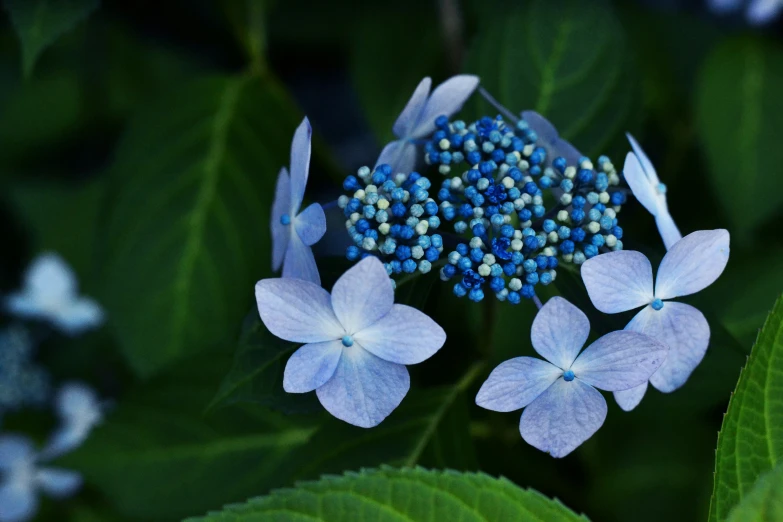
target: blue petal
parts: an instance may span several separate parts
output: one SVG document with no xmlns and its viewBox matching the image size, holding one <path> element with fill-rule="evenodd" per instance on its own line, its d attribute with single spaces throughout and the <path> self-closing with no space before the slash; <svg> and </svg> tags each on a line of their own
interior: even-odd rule
<svg viewBox="0 0 783 522">
<path fill-rule="evenodd" d="M 646 382 L 638 386 L 627 390 L 617 391 L 613 393 L 615 399 L 620 408 L 626 411 L 631 411 L 641 402 L 646 392 L 648 385 Z"/>
<path fill-rule="evenodd" d="M 298 212 L 304 195 L 309 173 L 309 167 L 311 152 L 311 138 L 312 130 L 308 119 L 305 117 L 300 125 L 296 130 L 292 141 L 291 152 L 290 172 L 291 182 L 291 214 L 295 216 Z"/>
<path fill-rule="evenodd" d="M 667 356 L 668 347 L 653 337 L 632 331 L 614 331 L 601 337 L 584 350 L 576 360 L 571 368 L 577 378 L 594 387 L 609 391 L 618 391 L 630 389 L 646 383 L 653 373 L 660 368 Z"/>
<path fill-rule="evenodd" d="M 8 482 L 0 485 L 0 521 L 7 522 L 23 522 L 32 519 L 36 512 L 38 507 L 38 503 L 33 486 L 32 484 L 21 484 L 18 482 Z"/>
<path fill-rule="evenodd" d="M 604 313 L 617 313 L 630 310 L 650 303 L 654 298 L 652 268 L 648 259 L 639 252 L 622 250 L 599 255 L 584 262 L 581 268 L 581 275 L 592 303 L 600 311 Z"/>
<path fill-rule="evenodd" d="M 295 225 L 297 234 L 305 245 L 310 246 L 316 243 L 322 238 L 326 231 L 326 217 L 323 208 L 319 203 L 314 203 L 309 206 L 296 217 Z"/>
<path fill-rule="evenodd" d="M 102 419 L 103 414 L 100 402 L 94 390 L 81 383 L 72 382 L 63 386 L 58 393 L 56 401 L 57 412 L 61 420 L 61 425 L 55 432 L 46 446 L 41 452 L 40 458 L 46 460 L 62 455 L 80 446 L 87 438 L 92 430 Z"/>
<path fill-rule="evenodd" d="M 279 270 L 283 262 L 291 233 L 290 225 L 283 225 L 281 222 L 282 217 L 287 214 L 292 218 L 291 184 L 289 175 L 287 169 L 282 168 L 279 173 L 277 180 L 274 199 L 271 212 L 270 227 L 272 238 L 272 267 L 273 271 Z"/>
<path fill-rule="evenodd" d="M 61 498 L 69 496 L 75 493 L 82 486 L 82 479 L 79 473 L 55 468 L 40 468 L 36 474 L 36 481 L 43 491 L 52 496 L 57 498 Z"/>
<path fill-rule="evenodd" d="M 585 314 L 571 303 L 560 297 L 551 297 L 537 314 L 532 324 L 531 335 L 532 344 L 536 352 L 553 364 L 564 370 L 569 369 L 589 336 L 590 324 Z"/>
<path fill-rule="evenodd" d="M 682 236 L 678 228 L 674 222 L 667 208 L 661 208 L 659 213 L 655 218 L 656 224 L 662 239 L 667 250 L 671 249 L 682 237 Z"/>
<path fill-rule="evenodd" d="M 523 111 L 522 116 L 529 126 L 538 135 L 540 144 L 547 150 L 547 156 L 552 159 L 559 156 L 565 157 L 568 165 L 577 166 L 584 155 L 569 142 L 559 137 L 558 132 L 554 125 L 541 115 L 534 111 Z"/>
<path fill-rule="evenodd" d="M 449 118 L 460 110 L 466 101 L 479 85 L 479 77 L 472 75 L 457 75 L 450 78 L 438 86 L 432 93 L 427 101 L 414 130 L 410 137 L 422 139 L 429 136 L 435 129 L 435 119 L 444 114 Z"/>
<path fill-rule="evenodd" d="M 0 471 L 7 471 L 21 462 L 28 461 L 32 462 L 35 456 L 33 443 L 30 439 L 18 435 L 8 434 L 0 437 Z"/>
<path fill-rule="evenodd" d="M 337 281 L 332 290 L 331 301 L 334 312 L 347 333 L 353 335 L 377 322 L 391 310 L 394 302 L 394 291 L 386 270 L 378 259 L 374 257 L 367 257 L 345 272 Z"/>
<path fill-rule="evenodd" d="M 339 339 L 345 334 L 332 310 L 330 295 L 318 285 L 297 279 L 266 279 L 258 282 L 255 289 L 257 304 L 261 319 L 272 334 L 282 339 L 294 342 L 312 343 Z"/>
<path fill-rule="evenodd" d="M 660 195 L 645 173 L 641 164 L 637 156 L 633 152 L 628 152 L 623 169 L 623 174 L 634 196 L 644 208 L 654 216 L 659 213 Z"/>
<path fill-rule="evenodd" d="M 672 246 L 662 260 L 658 270 L 655 288 L 655 298 L 666 299 L 693 294 L 705 288 L 711 284 L 721 275 L 728 261 L 730 249 L 729 244 L 730 237 L 728 231 L 721 229 L 716 230 L 698 231 L 689 234 Z"/>
<path fill-rule="evenodd" d="M 285 366 L 283 385 L 285 391 L 289 393 L 304 393 L 312 391 L 326 383 L 335 373 L 343 348 L 341 340 L 306 344 L 297 350 L 289 359 Z"/>
<path fill-rule="evenodd" d="M 763 25 L 772 21 L 778 16 L 783 8 L 783 3 L 779 0 L 751 0 L 751 1 L 747 9 L 747 18 L 750 23 L 756 25 Z"/>
<path fill-rule="evenodd" d="M 357 342 L 352 347 L 345 349 L 332 379 L 315 391 L 322 405 L 334 416 L 353 425 L 366 428 L 374 427 L 384 420 L 401 402 L 409 390 L 410 384 L 409 374 L 405 366 L 385 361 L 362 348 Z"/>
<path fill-rule="evenodd" d="M 390 165 L 394 173 L 409 173 L 415 170 L 417 155 L 417 149 L 415 145 L 406 141 L 393 141 L 385 146 L 378 159 L 375 166 L 386 164 Z"/>
<path fill-rule="evenodd" d="M 405 305 L 395 304 L 388 313 L 368 327 L 359 331 L 353 336 L 366 350 L 387 361 L 406 365 L 419 363 L 431 357 L 442 347 L 446 339 L 446 334 L 442 328 L 427 315 L 414 308 Z"/>
<path fill-rule="evenodd" d="M 634 152 L 637 157 L 650 185 L 656 188 L 660 183 L 657 173 L 652 163 L 640 145 L 630 133 L 626 133 L 626 136 L 630 143 Z"/>
<path fill-rule="evenodd" d="M 81 297 L 72 301 L 65 306 L 55 315 L 51 318 L 53 323 L 62 331 L 69 335 L 77 335 L 87 330 L 101 325 L 105 320 L 104 312 L 101 306 L 95 301 L 89 298 Z"/>
<path fill-rule="evenodd" d="M 285 255 L 282 274 L 283 278 L 293 278 L 311 282 L 317 285 L 321 284 L 320 277 L 315 259 L 313 254 L 311 248 L 302 241 L 296 233 L 290 236 L 288 247 Z"/>
<path fill-rule="evenodd" d="M 77 278 L 71 269 L 59 255 L 52 253 L 45 253 L 36 258 L 26 272 L 25 279 L 26 289 L 35 296 L 45 298 L 56 301 L 73 299 L 77 293 Z"/>
<path fill-rule="evenodd" d="M 476 404 L 483 408 L 500 412 L 508 412 L 520 409 L 528 405 L 546 390 L 563 374 L 562 370 L 547 362 L 539 359 L 528 357 L 518 357 L 503 362 L 493 370 L 481 387 L 476 397 Z"/>
<path fill-rule="evenodd" d="M 594 388 L 577 379 L 569 382 L 559 379 L 528 406 L 523 412 L 520 423 L 520 432 L 524 440 L 541 451 L 547 452 L 557 458 L 566 456 L 594 434 L 603 425 L 607 412 L 607 405 L 602 395 Z"/>
<path fill-rule="evenodd" d="M 405 107 L 394 124 L 393 129 L 394 135 L 402 139 L 406 139 L 412 137 L 413 132 L 427 102 L 431 87 L 431 78 L 425 77 L 418 85 Z"/>
</svg>

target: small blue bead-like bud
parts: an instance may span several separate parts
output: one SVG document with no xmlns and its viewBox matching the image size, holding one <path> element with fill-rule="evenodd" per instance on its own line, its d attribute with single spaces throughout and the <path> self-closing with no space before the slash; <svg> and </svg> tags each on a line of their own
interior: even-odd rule
<svg viewBox="0 0 783 522">
<path fill-rule="evenodd" d="M 575 245 L 574 244 L 570 239 L 562 242 L 560 246 L 560 249 L 563 254 L 569 254 L 574 252 Z"/>
<path fill-rule="evenodd" d="M 574 381 L 575 375 L 573 371 L 569 369 L 570 370 L 566 370 L 563 374 L 563 379 L 568 382 Z"/>
<path fill-rule="evenodd" d="M 522 287 L 521 292 L 520 292 L 522 297 L 524 297 L 528 299 L 532 299 L 535 295 L 535 290 L 533 285 L 529 284 L 524 284 Z"/>
<path fill-rule="evenodd" d="M 658 311 L 662 309 L 664 305 L 664 303 L 661 299 L 657 298 L 652 301 L 651 306 L 654 310 Z"/>
<path fill-rule="evenodd" d="M 559 227 L 557 233 L 559 238 L 565 240 L 563 239 L 568 239 L 571 235 L 571 229 L 568 227 L 563 225 Z"/>
<path fill-rule="evenodd" d="M 289 214 L 283 214 L 280 218 L 280 223 L 285 226 L 289 225 L 291 223 L 291 219 Z"/>
<path fill-rule="evenodd" d="M 571 230 L 571 239 L 575 242 L 580 242 L 584 241 L 586 234 L 586 232 L 581 228 L 575 228 Z"/>
<path fill-rule="evenodd" d="M 456 275 L 457 270 L 455 266 L 450 264 L 443 266 L 442 272 L 445 277 L 450 279 L 451 278 L 455 275 Z"/>
<path fill-rule="evenodd" d="M 508 302 L 509 302 L 514 305 L 519 304 L 520 300 L 521 302 L 521 297 L 519 293 L 515 291 L 510 291 L 508 294 L 507 298 Z"/>
<path fill-rule="evenodd" d="M 411 273 L 415 272 L 417 268 L 417 264 L 415 260 L 409 258 L 405 260 L 402 264 L 402 271 L 405 273 Z"/>
<path fill-rule="evenodd" d="M 346 249 L 346 258 L 351 261 L 355 261 L 359 257 L 360 253 L 359 247 L 352 245 Z"/>
<path fill-rule="evenodd" d="M 456 250 L 461 256 L 465 256 L 468 254 L 469 250 L 469 246 L 463 243 L 459 243 L 456 248 Z"/>
<path fill-rule="evenodd" d="M 342 342 L 343 346 L 347 347 L 351 347 L 354 343 L 353 339 L 350 335 L 346 335 L 342 338 Z"/>
<path fill-rule="evenodd" d="M 472 301 L 476 302 L 480 302 L 484 297 L 484 293 L 482 289 L 480 288 L 472 288 L 468 294 L 468 298 Z"/>
<path fill-rule="evenodd" d="M 538 268 L 538 266 L 535 260 L 531 259 L 528 259 L 523 262 L 523 268 L 527 273 L 531 273 L 535 272 Z"/>
<path fill-rule="evenodd" d="M 464 297 L 467 293 L 467 288 L 461 283 L 457 283 L 453 288 L 453 293 L 458 297 Z"/>
</svg>

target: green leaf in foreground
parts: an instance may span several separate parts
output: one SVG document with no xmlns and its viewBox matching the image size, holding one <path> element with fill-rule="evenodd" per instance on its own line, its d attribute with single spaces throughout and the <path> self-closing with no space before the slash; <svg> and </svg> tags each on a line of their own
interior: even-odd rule
<svg viewBox="0 0 783 522">
<path fill-rule="evenodd" d="M 522 489 L 505 479 L 499 479 L 478 473 L 460 473 L 452 471 L 431 471 L 420 468 L 410 469 L 396 469 L 384 467 L 379 470 L 365 470 L 340 476 L 327 476 L 316 482 L 301 483 L 294 489 L 279 490 L 266 497 L 253 499 L 244 504 L 227 506 L 224 511 L 189 520 L 193 522 L 248 522 L 262 520 L 275 520 L 295 522 L 341 522 L 347 520 L 372 520 L 377 522 L 418 521 L 480 521 L 551 522 L 587 520 L 571 511 L 556 500 L 550 500 L 536 491 Z"/>
<path fill-rule="evenodd" d="M 783 149 L 779 145 L 778 129 L 783 125 L 783 98 L 779 95 L 783 90 L 783 49 L 778 43 L 754 38 L 745 38 L 727 41 L 714 50 L 701 70 L 696 102 L 697 128 L 708 162 L 713 192 L 725 209 L 734 229 L 742 235 L 773 216 L 783 204 L 783 178 L 779 173 L 779 166 L 783 161 Z"/>
<path fill-rule="evenodd" d="M 731 513 L 728 519 L 729 522 L 743 522 L 752 521 L 779 522 L 783 521 L 783 463 L 771 471 L 762 476 L 751 491 Z"/>
<path fill-rule="evenodd" d="M 133 122 L 119 148 L 112 172 L 113 207 L 105 228 L 106 250 L 105 304 L 129 362 L 140 375 L 148 376 L 182 357 L 216 345 L 234 341 L 236 329 L 251 302 L 253 285 L 268 269 L 270 263 L 268 219 L 276 175 L 282 165 L 287 164 L 291 135 L 299 117 L 287 97 L 272 79 L 249 76 L 205 79 L 184 85 L 145 110 Z"/>
<path fill-rule="evenodd" d="M 731 510 L 749 495 L 758 478 L 783 461 L 783 298 L 779 298 L 760 333 L 732 397 L 718 439 L 714 490 L 711 502 L 710 520 L 716 522 L 725 521 Z"/>
<path fill-rule="evenodd" d="M 23 68 L 25 76 L 29 76 L 40 53 L 62 35 L 88 16 L 99 4 L 99 0 L 4 0 L 5 6 L 10 15 L 20 39 L 22 46 Z"/>
</svg>

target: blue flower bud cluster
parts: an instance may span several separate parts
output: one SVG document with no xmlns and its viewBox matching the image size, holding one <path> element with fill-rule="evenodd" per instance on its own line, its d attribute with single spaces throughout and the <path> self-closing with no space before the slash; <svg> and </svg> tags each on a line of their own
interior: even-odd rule
<svg viewBox="0 0 783 522">
<path fill-rule="evenodd" d="M 438 204 L 429 195 L 430 181 L 416 172 L 393 174 L 390 165 L 379 165 L 374 170 L 364 167 L 359 169 L 356 176 L 350 175 L 344 180 L 343 187 L 350 195 L 341 195 L 337 202 L 346 217 L 346 228 L 354 244 L 347 248 L 346 257 L 351 261 L 371 255 L 376 255 L 382 260 L 389 275 L 418 272 L 429 273 L 443 250 L 443 238 L 435 232 L 441 225 Z"/>
<path fill-rule="evenodd" d="M 27 332 L 21 329 L 12 327 L 0 332 L 0 418 L 3 412 L 12 411 L 28 405 L 39 406 L 44 404 L 49 398 L 50 387 L 48 374 L 31 360 L 32 354 L 32 346 Z"/>
<path fill-rule="evenodd" d="M 533 298 L 537 284 L 547 285 L 555 279 L 559 261 L 580 264 L 602 251 L 622 249 L 622 229 L 618 226 L 616 215 L 625 200 L 624 192 L 614 189 L 621 179 L 608 158 L 600 157 L 597 170 L 588 158 L 582 158 L 578 165 L 567 165 L 563 157 L 547 158 L 546 148 L 537 145 L 538 135 L 522 120 L 512 126 L 499 117 L 485 117 L 469 125 L 441 117 L 436 120 L 437 130 L 426 145 L 425 161 L 446 176 L 437 195 L 442 219 L 453 223 L 454 232 L 471 238 L 448 255 L 449 264 L 440 271 L 442 280 L 458 279 L 453 293 L 480 302 L 488 288 L 498 299 L 517 304 L 521 297 Z"/>
</svg>

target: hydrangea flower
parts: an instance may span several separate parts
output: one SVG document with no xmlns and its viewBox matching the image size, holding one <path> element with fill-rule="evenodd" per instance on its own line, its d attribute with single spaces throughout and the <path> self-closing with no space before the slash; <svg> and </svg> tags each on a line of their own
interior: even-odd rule
<svg viewBox="0 0 783 522">
<path fill-rule="evenodd" d="M 38 494 L 40 490 L 56 499 L 73 495 L 80 487 L 82 482 L 79 473 L 56 468 L 39 466 L 39 458 L 30 440 L 16 435 L 5 435 L 0 437 L 0 509 L 0 522 L 22 522 L 32 519 L 38 509 Z"/>
<path fill-rule="evenodd" d="M 614 252 L 598 256 L 582 265 L 581 274 L 593 305 L 602 312 L 612 314 L 644 307 L 624 329 L 644 333 L 657 339 L 669 346 L 669 354 L 665 362 L 648 381 L 661 392 L 671 392 L 682 386 L 702 359 L 709 343 L 710 333 L 709 325 L 701 312 L 692 306 L 669 300 L 698 292 L 713 283 L 723 271 L 729 259 L 729 234 L 725 229 L 693 232 L 676 243 L 666 254 L 660 264 L 654 286 L 651 263 L 643 254 L 633 251 Z M 615 398 L 620 406 L 627 411 L 633 409 L 641 400 L 647 388 L 646 381 L 636 388 L 615 393 Z"/>
<path fill-rule="evenodd" d="M 531 339 L 533 347 L 546 361 L 530 357 L 518 357 L 504 362 L 494 369 L 477 394 L 476 404 L 492 411 L 509 412 L 524 408 L 519 425 L 521 436 L 529 444 L 558 458 L 566 456 L 594 434 L 604 422 L 607 412 L 607 402 L 596 388 L 611 391 L 630 389 L 646 381 L 660 367 L 667 355 L 667 346 L 646 335 L 630 331 L 616 331 L 603 336 L 579 353 L 589 335 L 590 325 L 585 314 L 562 297 L 552 297 L 540 310 L 533 321 Z"/>
<path fill-rule="evenodd" d="M 464 103 L 480 83 L 478 77 L 471 75 L 457 75 L 445 81 L 430 94 L 432 82 L 428 76 L 421 81 L 393 126 L 393 134 L 400 139 L 386 144 L 375 165 L 389 164 L 394 173 L 400 172 L 409 173 L 415 169 L 417 157 L 417 147 L 415 142 L 429 137 L 435 129 L 435 119 L 440 116 L 450 117 L 461 109 Z"/>
<path fill-rule="evenodd" d="M 309 281 L 320 285 L 320 277 L 313 253 L 310 247 L 321 239 L 326 231 L 326 219 L 324 211 L 320 204 L 314 203 L 300 212 L 308 177 L 311 152 L 311 138 L 312 130 L 308 119 L 304 118 L 294 135 L 291 148 L 290 173 L 284 166 L 278 176 L 271 216 L 272 250 L 272 268 L 276 271 L 283 267 L 282 276 L 286 278 L 294 278 Z"/>
<path fill-rule="evenodd" d="M 743 0 L 709 0 L 709 4 L 712 10 L 720 14 L 735 11 L 740 9 L 746 5 L 745 14 L 748 22 L 754 25 L 763 25 L 772 22 L 783 10 L 783 0 L 750 0 L 748 3 Z"/>
<path fill-rule="evenodd" d="M 76 276 L 67 264 L 55 253 L 46 253 L 37 257 L 26 271 L 23 290 L 7 297 L 5 301 L 6 308 L 12 313 L 20 317 L 46 320 L 65 333 L 71 335 L 75 335 L 104 323 L 104 311 L 94 300 L 79 295 Z"/>
<path fill-rule="evenodd" d="M 24 406 L 41 406 L 48 400 L 50 389 L 48 373 L 42 368 L 34 364 L 31 359 L 33 349 L 30 337 L 26 330 L 18 326 L 12 326 L 0 332 L 0 421 L 4 412 L 16 410 Z"/>
<path fill-rule="evenodd" d="M 623 172 L 626 180 L 632 192 L 637 199 L 654 217 L 660 234 L 667 250 L 683 237 L 669 213 L 666 197 L 666 185 L 661 183 L 651 162 L 636 140 L 631 135 L 626 135 L 634 151 L 627 154 Z"/>
<path fill-rule="evenodd" d="M 56 402 L 56 409 L 60 419 L 60 425 L 51 438 L 41 453 L 43 458 L 55 458 L 77 448 L 86 440 L 93 428 L 101 422 L 103 417 L 103 407 L 94 390 L 82 383 L 72 382 L 62 386 L 57 395 Z"/>
<path fill-rule="evenodd" d="M 285 340 L 305 344 L 292 355 L 285 366 L 283 386 L 288 393 L 305 393 L 315 390 L 320 403 L 334 416 L 353 425 L 367 428 L 376 426 L 398 406 L 409 389 L 409 375 L 405 365 L 421 363 L 443 347 L 446 337 L 444 330 L 425 314 L 411 307 L 394 303 L 394 293 L 391 282 L 381 262 L 373 257 L 367 257 L 345 272 L 336 282 L 331 293 L 312 283 L 293 279 L 264 279 L 256 284 L 256 298 L 261 319 L 272 334 Z"/>
</svg>

